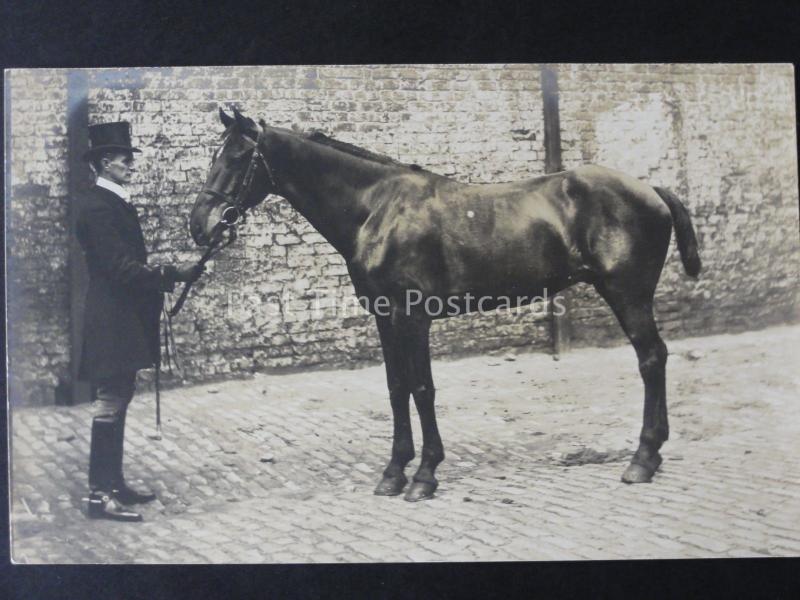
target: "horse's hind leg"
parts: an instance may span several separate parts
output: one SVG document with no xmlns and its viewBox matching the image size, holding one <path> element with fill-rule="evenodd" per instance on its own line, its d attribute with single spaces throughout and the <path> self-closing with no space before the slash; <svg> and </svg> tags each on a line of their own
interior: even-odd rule
<svg viewBox="0 0 800 600">
<path fill-rule="evenodd" d="M 666 400 L 666 388 L 665 371 L 668 351 L 658 332 L 653 313 L 653 293 L 636 294 L 622 286 L 616 286 L 610 282 L 600 282 L 594 286 L 609 304 L 635 349 L 639 363 L 639 368 L 645 388 L 643 425 L 640 436 L 639 446 L 621 480 L 627 483 L 638 483 L 649 482 L 662 461 L 659 450 L 669 434 Z"/>
<path fill-rule="evenodd" d="M 401 346 L 401 341 L 388 317 L 376 317 L 383 351 L 394 426 L 392 452 L 390 460 L 384 471 L 382 480 L 375 489 L 375 494 L 391 496 L 401 494 L 408 481 L 404 473 L 407 463 L 414 458 L 414 450 L 409 408 L 410 388 L 404 353 Z"/>
</svg>

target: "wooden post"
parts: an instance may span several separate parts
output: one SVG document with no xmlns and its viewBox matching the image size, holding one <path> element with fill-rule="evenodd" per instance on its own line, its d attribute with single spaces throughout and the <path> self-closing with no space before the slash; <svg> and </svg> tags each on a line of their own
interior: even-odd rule
<svg viewBox="0 0 800 600">
<path fill-rule="evenodd" d="M 88 275 L 82 251 L 75 235 L 75 214 L 72 208 L 72 200 L 84 192 L 92 183 L 88 164 L 82 158 L 88 147 L 88 76 L 85 71 L 75 70 L 69 72 L 67 78 L 67 87 L 68 189 L 69 193 L 68 208 L 70 233 L 69 238 L 70 304 L 70 381 L 64 386 L 64 393 L 58 396 L 56 401 L 71 404 L 90 401 L 92 397 L 91 386 L 86 382 L 80 382 L 77 377 L 82 345 L 83 312 L 88 279 Z"/>
<path fill-rule="evenodd" d="M 544 141 L 545 157 L 545 172 L 549 174 L 562 171 L 559 108 L 559 93 L 556 67 L 545 65 L 541 66 L 541 86 L 543 98 Z M 558 356 L 569 349 L 571 324 L 569 318 L 567 297 L 560 293 L 553 296 L 550 304 L 551 334 L 554 355 Z M 559 297 L 559 303 L 568 310 L 563 314 L 555 313 L 553 301 Z"/>
</svg>

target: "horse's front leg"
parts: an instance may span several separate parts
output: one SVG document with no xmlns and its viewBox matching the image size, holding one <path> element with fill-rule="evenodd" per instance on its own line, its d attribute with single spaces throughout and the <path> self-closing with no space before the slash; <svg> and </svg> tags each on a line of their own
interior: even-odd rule
<svg viewBox="0 0 800 600">
<path fill-rule="evenodd" d="M 375 494 L 392 496 L 401 494 L 408 481 L 404 473 L 405 466 L 414 458 L 414 450 L 410 420 L 409 406 L 410 386 L 400 346 L 401 342 L 394 330 L 389 317 L 375 316 L 380 336 L 384 358 L 394 425 L 392 452 L 391 458 L 384 471 L 382 480 L 375 489 Z"/>
<path fill-rule="evenodd" d="M 429 344 L 430 319 L 422 317 L 410 317 L 400 329 L 408 367 L 411 390 L 420 419 L 423 439 L 423 447 L 420 465 L 405 496 L 405 500 L 414 502 L 432 497 L 438 485 L 434 472 L 444 458 L 444 451 L 436 420 L 434 401 L 435 401 L 435 390 L 432 377 Z"/>
</svg>

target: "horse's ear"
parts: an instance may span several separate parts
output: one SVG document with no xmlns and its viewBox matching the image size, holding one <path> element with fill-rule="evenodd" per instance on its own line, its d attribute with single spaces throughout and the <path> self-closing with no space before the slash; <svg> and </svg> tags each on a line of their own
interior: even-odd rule
<svg viewBox="0 0 800 600">
<path fill-rule="evenodd" d="M 248 130 L 249 126 L 249 119 L 245 117 L 240 113 L 236 107 L 233 108 L 234 117 L 239 127 L 240 131 L 244 132 Z"/>
<path fill-rule="evenodd" d="M 234 122 L 234 118 L 230 116 L 224 111 L 221 106 L 219 109 L 219 116 L 221 121 L 226 128 L 226 129 Z"/>
</svg>

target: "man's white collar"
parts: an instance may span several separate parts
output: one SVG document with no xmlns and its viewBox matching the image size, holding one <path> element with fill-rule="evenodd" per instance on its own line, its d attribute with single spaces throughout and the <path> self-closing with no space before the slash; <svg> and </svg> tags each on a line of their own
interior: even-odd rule
<svg viewBox="0 0 800 600">
<path fill-rule="evenodd" d="M 114 193 L 123 199 L 123 200 L 128 201 L 130 196 L 129 192 L 119 185 L 107 179 L 102 177 L 98 177 L 96 181 L 96 185 L 103 188 L 108 190 Z"/>
</svg>

